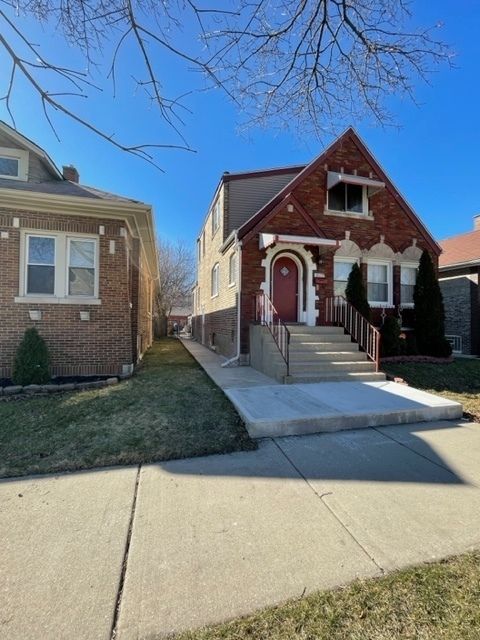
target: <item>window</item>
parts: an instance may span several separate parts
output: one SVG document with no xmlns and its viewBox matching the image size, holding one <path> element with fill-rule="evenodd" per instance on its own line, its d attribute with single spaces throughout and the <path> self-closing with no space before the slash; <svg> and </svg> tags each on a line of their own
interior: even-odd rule
<svg viewBox="0 0 480 640">
<path fill-rule="evenodd" d="M 370 263 L 369 261 L 367 269 L 367 291 L 369 303 L 379 306 L 383 305 L 387 306 L 391 305 L 391 263 Z"/>
<path fill-rule="evenodd" d="M 26 233 L 23 237 L 22 247 L 23 263 L 21 268 L 20 291 L 20 298 L 16 301 L 23 302 L 22 296 L 34 297 L 45 296 L 56 298 L 55 302 L 82 299 L 98 298 L 98 239 L 94 237 L 82 236 L 70 236 L 64 233 L 45 234 L 35 233 Z"/>
<path fill-rule="evenodd" d="M 401 282 L 400 301 L 402 305 L 413 305 L 414 300 L 413 299 L 414 288 L 416 283 L 417 273 L 417 267 L 413 266 L 401 265 Z"/>
<path fill-rule="evenodd" d="M 198 263 L 200 263 L 201 259 L 201 239 L 200 239 L 198 240 L 197 241 L 197 253 Z"/>
<path fill-rule="evenodd" d="M 347 260 L 334 260 L 334 296 L 345 296 L 345 294 L 348 278 L 350 274 L 353 264 L 357 261 L 345 259 Z"/>
<path fill-rule="evenodd" d="M 220 202 L 221 201 L 217 200 L 213 208 L 212 213 L 212 236 L 216 232 L 219 227 L 220 221 Z"/>
<path fill-rule="evenodd" d="M 68 295 L 73 296 L 86 296 L 93 297 L 95 293 L 95 264 L 96 244 L 95 240 L 79 239 L 68 238 L 69 245 L 68 280 Z"/>
<path fill-rule="evenodd" d="M 368 202 L 364 186 L 340 182 L 328 190 L 328 209 L 334 211 L 353 213 L 368 214 Z"/>
<path fill-rule="evenodd" d="M 53 237 L 31 235 L 27 237 L 26 294 L 54 295 L 55 291 L 55 238 Z"/>
<path fill-rule="evenodd" d="M 218 295 L 219 289 L 219 263 L 215 264 L 212 270 L 211 277 L 211 296 L 214 297 Z"/>
<path fill-rule="evenodd" d="M 237 276 L 237 253 L 235 250 L 231 255 L 229 261 L 229 284 L 233 286 L 236 282 Z"/>
<path fill-rule="evenodd" d="M 21 149 L 13 149 L 0 147 L 0 177 L 5 178 L 21 180 L 27 180 L 28 174 L 28 152 Z"/>
<path fill-rule="evenodd" d="M 206 247 L 205 244 L 205 230 L 202 234 L 202 242 L 203 246 L 202 251 L 202 255 L 205 256 Z"/>
</svg>

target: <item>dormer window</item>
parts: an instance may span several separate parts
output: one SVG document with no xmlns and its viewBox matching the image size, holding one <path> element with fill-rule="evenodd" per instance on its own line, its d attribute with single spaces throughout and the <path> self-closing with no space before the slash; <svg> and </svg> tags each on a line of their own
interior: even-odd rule
<svg viewBox="0 0 480 640">
<path fill-rule="evenodd" d="M 362 186 L 340 182 L 328 190 L 328 210 L 335 211 L 357 213 L 363 214 L 368 212 L 368 201 L 365 194 L 365 188 Z"/>
<path fill-rule="evenodd" d="M 26 181 L 28 178 L 28 151 L 20 149 L 8 148 L 4 148 L 0 147 L 0 178 L 3 178 Z"/>
<path fill-rule="evenodd" d="M 327 212 L 337 213 L 341 215 L 369 215 L 369 198 L 376 193 L 386 187 L 383 182 L 362 176 L 329 171 L 327 177 L 327 189 L 328 193 L 327 204 Z"/>
</svg>

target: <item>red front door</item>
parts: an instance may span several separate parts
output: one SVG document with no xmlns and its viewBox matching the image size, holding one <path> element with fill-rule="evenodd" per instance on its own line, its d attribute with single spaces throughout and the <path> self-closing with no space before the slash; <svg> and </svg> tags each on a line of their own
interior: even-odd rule
<svg viewBox="0 0 480 640">
<path fill-rule="evenodd" d="M 285 256 L 277 259 L 274 264 L 272 278 L 273 276 L 272 289 L 272 301 L 281 319 L 285 322 L 297 322 L 298 296 L 298 269 L 296 263 L 290 258 Z"/>
</svg>

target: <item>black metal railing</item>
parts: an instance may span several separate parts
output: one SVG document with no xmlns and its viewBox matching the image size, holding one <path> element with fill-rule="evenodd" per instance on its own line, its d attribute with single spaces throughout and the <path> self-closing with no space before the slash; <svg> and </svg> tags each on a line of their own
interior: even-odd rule
<svg viewBox="0 0 480 640">
<path fill-rule="evenodd" d="M 334 324 L 342 326 L 352 337 L 359 345 L 370 359 L 375 363 L 377 372 L 379 368 L 380 348 L 380 332 L 342 296 L 334 296 L 325 299 L 325 319 L 327 324 Z"/>
<path fill-rule="evenodd" d="M 285 323 L 280 318 L 270 298 L 263 292 L 258 292 L 255 297 L 255 311 L 256 321 L 262 325 L 268 328 L 286 364 L 287 370 L 287 377 L 289 374 L 289 357 L 290 333 Z"/>
</svg>

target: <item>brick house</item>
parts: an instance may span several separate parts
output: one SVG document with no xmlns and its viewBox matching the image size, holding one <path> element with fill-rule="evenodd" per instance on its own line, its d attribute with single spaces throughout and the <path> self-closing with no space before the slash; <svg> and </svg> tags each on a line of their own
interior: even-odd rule
<svg viewBox="0 0 480 640">
<path fill-rule="evenodd" d="M 439 279 L 444 301 L 445 311 L 445 330 L 455 353 L 469 355 L 480 355 L 480 297 L 479 287 L 480 265 L 480 214 L 474 217 L 474 230 L 448 238 L 440 242 L 442 249 L 442 254 L 439 261 Z"/>
<path fill-rule="evenodd" d="M 349 129 L 307 166 L 295 166 L 241 173 L 224 173 L 216 188 L 197 242 L 197 283 L 194 293 L 194 309 L 192 327 L 196 339 L 227 357 L 242 363 L 252 361 L 252 333 L 258 321 L 255 299 L 260 291 L 274 307 L 280 320 L 295 331 L 295 327 L 320 327 L 327 324 L 326 309 L 333 296 L 344 294 L 349 273 L 355 261 L 360 265 L 372 308 L 372 321 L 378 328 L 387 314 L 396 314 L 404 327 L 412 324 L 413 291 L 418 263 L 423 249 L 428 249 L 436 266 L 441 249 L 353 129 Z"/>
<path fill-rule="evenodd" d="M 63 167 L 63 175 L 43 150 L 4 123 L 0 122 L 0 378 L 9 378 L 16 349 L 26 328 L 35 326 L 46 341 L 51 355 L 53 375 L 68 376 L 130 373 L 152 341 L 152 303 L 157 274 L 156 250 L 151 206 L 82 185 L 75 167 Z"/>
</svg>

